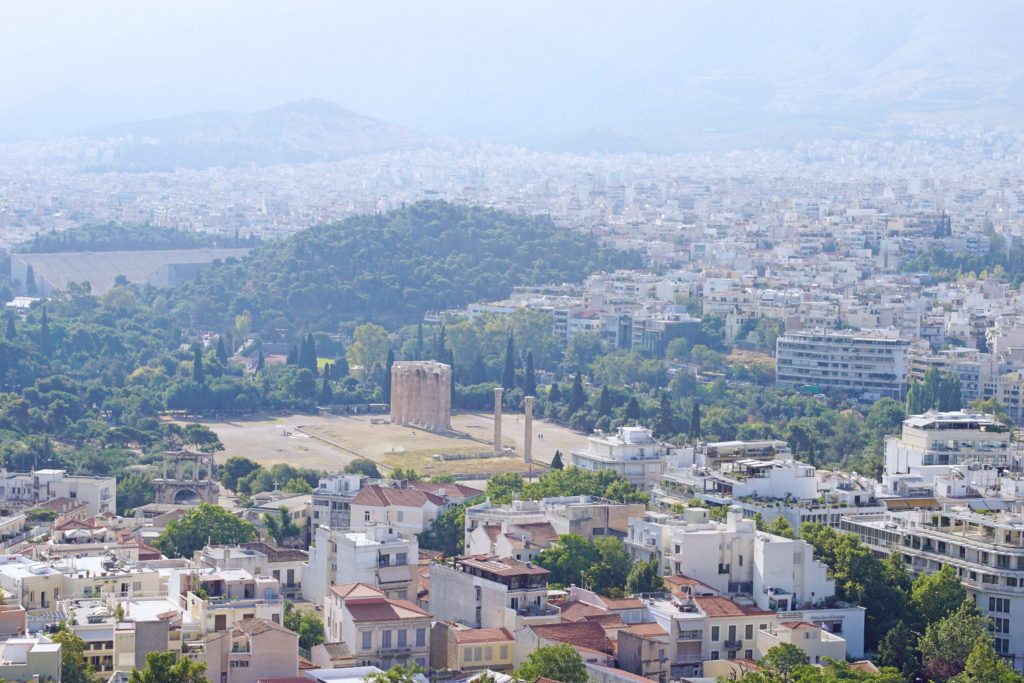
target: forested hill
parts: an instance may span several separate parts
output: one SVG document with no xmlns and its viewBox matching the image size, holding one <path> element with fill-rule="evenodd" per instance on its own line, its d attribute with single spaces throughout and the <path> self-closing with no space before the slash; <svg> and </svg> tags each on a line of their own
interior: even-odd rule
<svg viewBox="0 0 1024 683">
<path fill-rule="evenodd" d="M 132 251 L 145 250 L 171 250 L 216 247 L 223 248 L 256 246 L 261 241 L 253 237 L 225 237 L 203 232 L 193 232 L 146 224 L 122 224 L 109 223 L 81 226 L 62 231 L 53 231 L 37 235 L 30 240 L 16 246 L 15 251 L 23 253 L 32 253 Z"/>
<path fill-rule="evenodd" d="M 341 222 L 307 229 L 285 240 L 258 248 L 241 262 L 219 264 L 177 293 L 189 301 L 207 301 L 204 324 L 221 325 L 247 310 L 251 314 L 254 331 L 294 327 L 333 330 L 344 320 L 373 320 L 389 324 L 413 322 L 426 311 L 462 306 L 475 301 L 507 297 L 515 284 L 579 281 L 596 270 L 640 266 L 639 255 L 602 247 L 592 236 L 556 226 L 546 217 L 522 217 L 495 210 L 436 202 L 421 202 L 384 214 L 359 216 Z"/>
</svg>

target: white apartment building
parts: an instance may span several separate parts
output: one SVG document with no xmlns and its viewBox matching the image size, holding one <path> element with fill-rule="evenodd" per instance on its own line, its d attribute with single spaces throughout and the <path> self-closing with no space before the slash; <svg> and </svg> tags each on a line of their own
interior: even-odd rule
<svg viewBox="0 0 1024 683">
<path fill-rule="evenodd" d="M 50 680 L 59 682 L 61 678 L 62 662 L 61 645 L 42 635 L 12 638 L 0 643 L 0 679 L 12 681 L 31 681 Z"/>
<path fill-rule="evenodd" d="M 432 615 L 406 600 L 387 598 L 382 591 L 372 586 L 357 583 L 331 587 L 325 599 L 325 635 L 328 642 L 345 643 L 352 652 L 358 666 L 377 666 L 385 670 L 395 664 L 415 664 L 425 668 L 430 666 L 430 632 Z"/>
<path fill-rule="evenodd" d="M 948 564 L 955 568 L 970 596 L 984 615 L 992 620 L 990 629 L 996 651 L 1011 660 L 1015 669 L 1024 672 L 1024 518 L 1018 505 L 1016 510 L 987 514 L 974 513 L 966 506 L 946 506 L 942 511 L 922 510 L 891 512 L 871 517 L 852 517 L 843 519 L 842 530 L 854 533 L 875 552 L 887 555 L 900 552 L 913 572 L 933 572 Z"/>
<path fill-rule="evenodd" d="M 790 332 L 779 337 L 776 344 L 776 381 L 779 385 L 799 387 L 808 386 L 826 390 L 830 389 L 857 394 L 901 399 L 906 392 L 908 380 L 908 356 L 909 344 L 907 340 L 874 332 L 823 331 Z"/>
<path fill-rule="evenodd" d="M 436 618 L 464 624 L 474 628 L 505 628 L 514 633 L 525 625 L 555 623 L 560 621 L 559 611 L 547 604 L 548 570 L 528 562 L 483 555 L 458 558 L 451 563 L 434 562 L 430 568 L 431 591 L 430 596 L 430 609 Z"/>
<path fill-rule="evenodd" d="M 311 509 L 312 521 L 312 526 L 322 525 L 337 529 L 348 529 L 351 525 L 351 517 L 350 506 L 353 500 L 359 492 L 366 477 L 358 474 L 337 474 L 320 479 L 318 486 L 312 493 Z"/>
<path fill-rule="evenodd" d="M 596 434 L 589 437 L 586 449 L 572 449 L 570 453 L 571 464 L 582 469 L 594 471 L 610 470 L 621 474 L 640 490 L 649 491 L 659 479 L 663 471 L 669 447 L 656 440 L 648 429 L 638 426 L 620 428 L 615 434 Z"/>
<path fill-rule="evenodd" d="M 949 473 L 950 466 L 971 463 L 996 466 L 1007 466 L 1011 463 L 1010 430 L 990 416 L 976 413 L 930 411 L 922 415 L 913 415 L 904 420 L 900 437 L 890 436 L 885 437 L 885 475 L 915 474 L 930 482 L 936 475 Z"/>
<path fill-rule="evenodd" d="M 807 621 L 826 626 L 828 630 L 846 639 L 848 652 L 853 657 L 863 657 L 864 610 L 860 607 L 825 608 L 824 603 L 835 594 L 834 581 L 827 578 L 825 565 L 814 558 L 812 546 L 801 540 L 789 539 L 758 531 L 753 520 L 743 518 L 742 509 L 731 505 L 725 522 L 690 523 L 673 527 L 671 531 L 671 552 L 667 559 L 671 572 L 696 580 L 722 594 L 745 596 L 759 609 L 772 611 L 787 621 Z"/>
<path fill-rule="evenodd" d="M 416 593 L 416 561 L 418 557 L 418 544 L 415 537 L 403 538 L 387 527 L 371 527 L 365 531 L 351 532 L 318 526 L 315 531 L 314 543 L 309 550 L 309 561 L 302 574 L 302 594 L 304 599 L 321 605 L 330 586 L 354 583 L 364 583 L 379 587 L 388 597 L 407 599 Z"/>
<path fill-rule="evenodd" d="M 116 513 L 116 478 L 76 475 L 72 476 L 62 469 L 43 469 L 28 473 L 15 473 L 4 470 L 0 471 L 0 499 L 30 505 L 44 502 L 54 498 L 63 497 L 88 504 L 88 515 L 95 516 L 104 513 Z"/>
</svg>

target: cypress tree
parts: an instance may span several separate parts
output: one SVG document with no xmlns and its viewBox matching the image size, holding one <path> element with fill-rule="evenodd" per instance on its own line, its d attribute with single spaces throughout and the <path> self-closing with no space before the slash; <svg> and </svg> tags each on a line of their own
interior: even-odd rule
<svg viewBox="0 0 1024 683">
<path fill-rule="evenodd" d="M 299 351 L 295 345 L 290 345 L 288 353 L 286 360 L 286 365 L 297 365 L 299 358 Z"/>
<path fill-rule="evenodd" d="M 510 390 L 515 387 L 515 355 L 514 336 L 510 334 L 507 342 L 504 366 L 501 382 L 503 389 Z"/>
<path fill-rule="evenodd" d="M 641 412 L 639 404 L 635 396 L 633 396 L 628 400 L 624 413 L 624 415 L 627 420 L 634 421 L 638 421 L 641 417 Z"/>
<path fill-rule="evenodd" d="M 434 348 L 432 356 L 432 360 L 443 363 L 447 358 L 447 340 L 445 327 L 443 321 L 439 327 L 435 340 Z"/>
<path fill-rule="evenodd" d="M 387 353 L 385 367 L 383 382 L 383 403 L 391 403 L 391 381 L 392 367 L 394 363 L 394 351 L 389 348 Z"/>
<path fill-rule="evenodd" d="M 550 469 L 555 470 L 560 470 L 564 468 L 562 460 L 561 452 L 558 450 L 556 450 L 550 464 Z"/>
<path fill-rule="evenodd" d="M 333 370 L 333 364 L 329 362 L 325 362 L 323 369 L 323 377 L 330 381 L 334 381 Z"/>
<path fill-rule="evenodd" d="M 15 315 L 8 311 L 6 323 L 5 335 L 8 340 L 14 340 L 17 335 L 17 331 Z"/>
<path fill-rule="evenodd" d="M 487 373 L 483 358 L 479 352 L 474 357 L 471 381 L 472 384 L 480 384 L 487 381 Z"/>
<path fill-rule="evenodd" d="M 218 341 L 216 350 L 216 354 L 218 359 L 222 365 L 227 365 L 228 361 L 228 356 L 224 341 L 222 336 L 218 337 Z"/>
<path fill-rule="evenodd" d="M 38 290 L 34 274 L 34 268 L 29 264 L 26 269 L 26 273 L 25 288 L 28 295 L 32 296 L 38 293 Z"/>
<path fill-rule="evenodd" d="M 46 357 L 49 357 L 51 353 L 51 338 L 48 320 L 48 316 L 45 306 L 42 310 L 40 325 L 39 342 L 39 346 L 41 354 Z"/>
<path fill-rule="evenodd" d="M 586 396 L 582 384 L 582 378 L 581 371 L 577 370 L 573 383 L 571 391 L 570 398 L 567 410 L 567 415 L 570 416 L 574 414 L 583 407 L 586 401 Z"/>
<path fill-rule="evenodd" d="M 298 352 L 297 365 L 301 368 L 309 369 L 314 376 L 318 375 L 316 346 L 312 333 L 308 333 L 302 341 L 300 349 Z"/>
<path fill-rule="evenodd" d="M 201 347 L 199 343 L 195 343 L 193 346 L 193 365 L 192 380 L 198 384 L 204 384 L 205 378 L 202 356 Z"/>
<path fill-rule="evenodd" d="M 265 360 L 264 355 L 261 347 L 258 351 L 256 366 L 257 371 L 263 370 L 265 364 Z"/>
<path fill-rule="evenodd" d="M 448 351 L 447 360 L 448 364 L 451 368 L 450 397 L 450 405 L 454 406 L 456 402 L 456 392 L 455 369 L 454 351 L 449 346 Z"/>
<path fill-rule="evenodd" d="M 699 403 L 695 402 L 692 411 L 688 435 L 691 440 L 698 440 L 701 436 L 702 429 L 701 422 L 701 411 Z"/>
<path fill-rule="evenodd" d="M 676 433 L 674 416 L 672 414 L 671 406 L 667 393 L 663 392 L 661 394 L 658 413 L 654 429 L 656 435 L 660 438 L 667 438 L 672 436 Z"/>
<path fill-rule="evenodd" d="M 562 399 L 559 384 L 556 382 L 552 384 L 552 385 L 549 391 L 548 398 L 549 402 L 553 404 L 559 403 Z"/>
<path fill-rule="evenodd" d="M 319 401 L 323 405 L 329 405 L 333 403 L 333 392 L 327 374 L 325 373 L 322 379 Z"/>
<path fill-rule="evenodd" d="M 598 399 L 597 412 L 597 417 L 607 416 L 606 415 L 610 416 L 612 411 L 611 401 L 607 386 L 608 385 L 603 385 Z"/>
<path fill-rule="evenodd" d="M 332 373 L 337 380 L 343 379 L 350 374 L 350 370 L 345 353 L 344 348 L 339 355 L 334 364 L 336 366 L 332 369 Z"/>
<path fill-rule="evenodd" d="M 536 396 L 536 377 L 532 349 L 527 351 L 525 364 L 523 384 L 523 391 L 525 396 Z"/>
</svg>

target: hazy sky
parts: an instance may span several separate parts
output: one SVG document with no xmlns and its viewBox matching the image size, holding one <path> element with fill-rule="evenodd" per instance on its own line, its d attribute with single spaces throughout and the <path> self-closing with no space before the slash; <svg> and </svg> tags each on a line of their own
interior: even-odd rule
<svg viewBox="0 0 1024 683">
<path fill-rule="evenodd" d="M 437 133 L 569 132 L 598 126 L 635 131 L 707 112 L 815 110 L 811 100 L 862 92 L 885 99 L 888 91 L 914 94 L 925 68 L 972 72 L 986 68 L 1017 88 L 1022 58 L 1018 33 L 1024 3 L 902 2 L 733 2 L 461 0 L 390 2 L 384 0 L 106 1 L 30 0 L 0 3 L 0 61 L 3 65 L 0 125 L 7 135 L 69 132 L 94 125 L 215 109 L 251 111 L 309 97 L 330 99 L 353 110 Z M 991 87 L 965 77 L 942 88 Z M 981 91 L 963 91 L 966 99 L 981 97 Z"/>
</svg>

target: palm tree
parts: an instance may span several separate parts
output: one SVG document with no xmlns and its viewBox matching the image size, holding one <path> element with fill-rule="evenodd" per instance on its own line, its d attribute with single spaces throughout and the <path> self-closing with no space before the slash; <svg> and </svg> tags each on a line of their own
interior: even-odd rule
<svg viewBox="0 0 1024 683">
<path fill-rule="evenodd" d="M 284 504 L 278 507 L 278 516 L 268 512 L 263 515 L 263 522 L 268 534 L 272 537 L 277 545 L 284 545 L 286 540 L 299 536 L 300 530 L 291 518 L 288 508 Z"/>
</svg>

